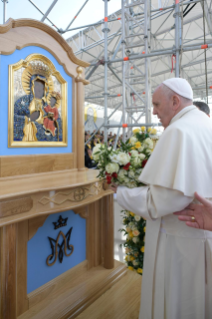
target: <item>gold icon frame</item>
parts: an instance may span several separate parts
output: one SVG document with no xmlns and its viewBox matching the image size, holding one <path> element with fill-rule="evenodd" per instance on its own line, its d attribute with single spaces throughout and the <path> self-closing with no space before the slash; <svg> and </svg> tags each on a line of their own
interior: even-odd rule
<svg viewBox="0 0 212 319">
<path fill-rule="evenodd" d="M 8 148 L 19 147 L 67 147 L 67 136 L 68 114 L 67 87 L 67 83 L 60 73 L 61 72 L 57 71 L 54 65 L 48 58 L 41 54 L 31 54 L 24 60 L 22 59 L 18 62 L 14 64 L 9 65 L 9 88 L 8 111 Z M 61 119 L 62 123 L 62 141 L 14 141 L 14 72 L 22 68 L 27 68 L 30 62 L 34 62 L 32 61 L 36 61 L 44 63 L 51 71 L 51 75 L 55 77 L 61 86 L 61 97 L 62 95 L 61 104 L 61 111 L 62 115 Z"/>
</svg>

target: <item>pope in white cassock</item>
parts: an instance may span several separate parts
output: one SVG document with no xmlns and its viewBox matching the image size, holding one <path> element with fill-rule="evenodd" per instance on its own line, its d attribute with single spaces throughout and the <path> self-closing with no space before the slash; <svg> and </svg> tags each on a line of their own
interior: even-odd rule
<svg viewBox="0 0 212 319">
<path fill-rule="evenodd" d="M 155 91 L 152 98 L 153 108 L 153 114 L 157 115 L 165 129 L 139 178 L 147 186 L 131 189 L 121 186 L 112 186 L 113 191 L 117 191 L 117 200 L 122 207 L 143 217 L 147 220 L 146 241 L 142 284 L 141 303 L 139 319 L 212 319 L 212 232 L 188 227 L 178 220 L 178 216 L 173 215 L 174 212 L 182 210 L 194 200 L 195 191 L 208 199 L 212 198 L 212 126 L 209 118 L 192 105 L 193 93 L 189 83 L 184 79 L 175 78 L 164 81 Z"/>
</svg>

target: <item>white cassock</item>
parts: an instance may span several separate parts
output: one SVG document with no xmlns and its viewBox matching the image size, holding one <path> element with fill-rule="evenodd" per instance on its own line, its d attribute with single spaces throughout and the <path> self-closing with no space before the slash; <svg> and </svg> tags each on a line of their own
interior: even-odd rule
<svg viewBox="0 0 212 319">
<path fill-rule="evenodd" d="M 212 198 L 212 127 L 210 119 L 202 112 L 192 105 L 185 108 L 173 118 L 158 142 L 139 179 L 148 186 L 131 189 L 124 187 L 118 187 L 117 194 L 117 200 L 121 206 L 147 219 L 146 241 L 142 284 L 141 303 L 139 319 L 212 319 L 212 232 L 195 229 L 186 226 L 184 222 L 180 222 L 173 212 L 181 210 L 194 200 L 194 191 L 207 198 Z"/>
</svg>

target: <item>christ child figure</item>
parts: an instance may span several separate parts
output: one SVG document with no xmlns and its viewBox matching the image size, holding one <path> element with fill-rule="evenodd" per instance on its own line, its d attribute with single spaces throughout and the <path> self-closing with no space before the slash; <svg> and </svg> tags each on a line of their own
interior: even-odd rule
<svg viewBox="0 0 212 319">
<path fill-rule="evenodd" d="M 47 114 L 47 117 L 44 118 L 43 126 L 45 130 L 45 134 L 55 136 L 55 131 L 58 126 L 57 124 L 57 120 L 59 116 L 58 108 L 61 98 L 61 97 L 60 93 L 54 91 L 50 93 L 49 104 L 51 105 L 47 105 L 44 109 Z"/>
</svg>

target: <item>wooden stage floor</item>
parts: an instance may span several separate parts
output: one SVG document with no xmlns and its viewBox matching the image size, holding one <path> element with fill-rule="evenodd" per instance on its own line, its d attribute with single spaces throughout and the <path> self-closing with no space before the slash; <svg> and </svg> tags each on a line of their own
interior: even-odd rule
<svg viewBox="0 0 212 319">
<path fill-rule="evenodd" d="M 126 275 L 100 297 L 75 319 L 138 319 L 140 303 L 141 291 L 141 285 L 142 277 L 136 273 L 128 270 Z"/>
</svg>

